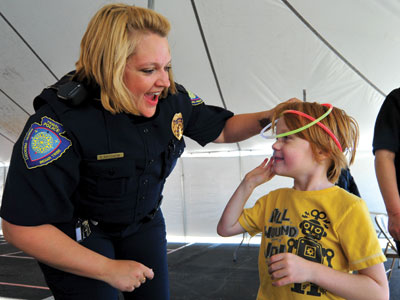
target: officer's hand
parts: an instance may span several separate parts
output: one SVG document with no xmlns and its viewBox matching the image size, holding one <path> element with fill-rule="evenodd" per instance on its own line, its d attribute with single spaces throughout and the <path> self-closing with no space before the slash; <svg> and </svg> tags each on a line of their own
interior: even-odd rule
<svg viewBox="0 0 400 300">
<path fill-rule="evenodd" d="M 280 110 L 281 110 L 282 106 L 285 106 L 290 103 L 304 102 L 297 98 L 291 98 L 287 100 L 280 103 L 271 110 L 270 111 L 270 115 L 272 118 L 272 114 L 273 115 L 275 111 Z"/>
<path fill-rule="evenodd" d="M 287 100 L 282 103 L 292 103 L 299 102 L 303 102 L 303 101 L 297 98 L 291 98 Z"/>
<path fill-rule="evenodd" d="M 107 266 L 107 271 L 105 277 L 105 281 L 115 288 L 122 291 L 133 291 L 134 289 L 139 287 L 146 282 L 146 279 L 153 279 L 154 275 L 153 270 L 138 262 L 130 260 L 110 260 Z"/>
<path fill-rule="evenodd" d="M 272 256 L 267 259 L 268 271 L 273 281 L 272 285 L 277 286 L 281 286 L 293 283 L 312 282 L 313 269 L 312 268 L 313 262 L 308 261 L 301 257 L 291 253 L 281 253 Z"/>
</svg>

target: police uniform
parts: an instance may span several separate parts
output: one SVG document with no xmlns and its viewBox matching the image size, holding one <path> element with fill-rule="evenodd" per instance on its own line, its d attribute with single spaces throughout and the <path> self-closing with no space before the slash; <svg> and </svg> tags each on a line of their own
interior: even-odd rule
<svg viewBox="0 0 400 300">
<path fill-rule="evenodd" d="M 148 118 L 123 113 L 112 114 L 103 108 L 98 98 L 98 89 L 79 84 L 74 87 L 84 91 L 83 101 L 74 102 L 76 96 L 66 99 L 60 94 L 62 88 L 71 82 L 69 73 L 55 85 L 44 90 L 34 101 L 36 113 L 30 117 L 20 137 L 14 147 L 0 211 L 1 217 L 11 223 L 26 226 L 52 224 L 83 245 L 110 258 L 135 260 L 153 269 L 155 276 L 133 292 L 125 295 L 126 299 L 169 299 L 165 225 L 160 207 L 164 183 L 184 149 L 185 145 L 182 135 L 188 136 L 203 146 L 217 138 L 223 129 L 226 121 L 234 114 L 224 109 L 207 105 L 198 97 L 177 84 L 178 93 L 159 100 L 155 116 Z M 103 282 L 77 276 L 40 264 L 48 284 L 56 298 L 65 299 L 117 299 L 117 291 Z"/>
</svg>

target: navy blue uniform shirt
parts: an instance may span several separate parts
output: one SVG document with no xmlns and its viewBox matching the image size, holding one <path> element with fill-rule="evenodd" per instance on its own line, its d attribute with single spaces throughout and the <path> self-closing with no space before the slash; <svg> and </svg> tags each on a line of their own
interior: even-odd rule
<svg viewBox="0 0 400 300">
<path fill-rule="evenodd" d="M 46 100 L 29 119 L 20 137 L 14 147 L 4 191 L 0 216 L 11 223 L 24 226 L 70 222 L 73 217 L 81 217 L 107 223 L 128 224 L 138 222 L 157 206 L 161 196 L 165 180 L 172 170 L 185 146 L 181 133 L 193 139 L 203 146 L 217 138 L 223 129 L 226 121 L 234 114 L 222 108 L 206 105 L 199 97 L 186 91 L 183 87 L 178 85 L 178 93 L 159 101 L 155 115 L 150 118 L 139 117 L 123 113 L 113 115 L 104 109 L 99 100 L 91 99 L 76 107 L 65 105 L 57 98 L 55 90 L 48 88 L 38 98 Z"/>
</svg>

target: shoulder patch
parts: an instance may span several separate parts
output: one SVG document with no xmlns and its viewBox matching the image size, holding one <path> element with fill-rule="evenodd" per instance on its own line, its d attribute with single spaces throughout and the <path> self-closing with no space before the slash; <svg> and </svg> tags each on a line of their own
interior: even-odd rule
<svg viewBox="0 0 400 300">
<path fill-rule="evenodd" d="M 203 103 L 203 100 L 195 94 L 187 90 L 187 92 L 191 100 L 192 105 L 195 106 L 199 105 Z"/>
<path fill-rule="evenodd" d="M 62 125 L 48 117 L 42 117 L 41 123 L 33 123 L 26 134 L 22 144 L 22 155 L 28 169 L 44 166 L 60 158 L 72 144 L 70 140 L 62 136 L 65 131 Z"/>
</svg>

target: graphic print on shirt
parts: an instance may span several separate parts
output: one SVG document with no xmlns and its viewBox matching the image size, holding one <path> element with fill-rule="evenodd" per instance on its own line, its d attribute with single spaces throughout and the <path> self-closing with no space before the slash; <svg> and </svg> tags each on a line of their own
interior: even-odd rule
<svg viewBox="0 0 400 300">
<path fill-rule="evenodd" d="M 61 157 L 71 145 L 71 141 L 63 136 L 62 135 L 65 131 L 62 125 L 48 117 L 42 117 L 41 123 L 33 123 L 27 132 L 22 143 L 22 155 L 28 169 L 32 169 L 38 167 L 46 165 Z"/>
<path fill-rule="evenodd" d="M 305 212 L 302 216 L 303 220 L 298 226 L 294 226 L 287 215 L 287 208 L 282 212 L 278 209 L 274 209 L 269 220 L 270 223 L 279 224 L 276 226 L 264 227 L 264 234 L 268 242 L 264 253 L 266 258 L 276 254 L 286 252 L 293 253 L 301 257 L 310 261 L 322 264 L 326 261 L 325 265 L 332 267 L 332 259 L 334 256 L 334 250 L 323 248 L 320 241 L 328 235 L 325 229 L 328 229 L 330 222 L 327 218 L 326 213 L 315 209 L 310 212 Z M 322 293 L 326 294 L 326 290 L 312 283 L 294 283 L 290 291 L 302 294 L 306 294 L 312 296 L 321 296 Z M 286 237 L 290 237 L 285 244 Z"/>
</svg>

